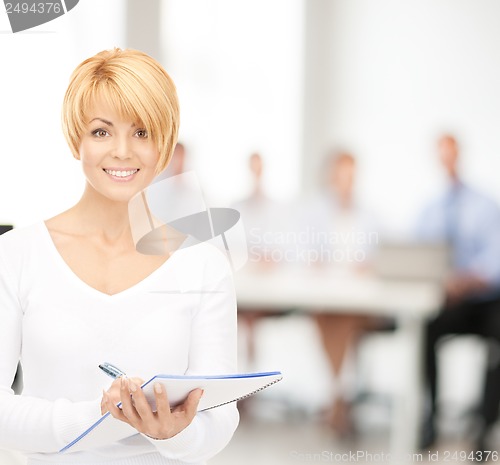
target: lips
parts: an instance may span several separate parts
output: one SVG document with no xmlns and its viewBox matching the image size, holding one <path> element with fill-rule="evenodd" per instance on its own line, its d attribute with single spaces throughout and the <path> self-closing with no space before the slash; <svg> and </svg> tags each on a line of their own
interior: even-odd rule
<svg viewBox="0 0 500 465">
<path fill-rule="evenodd" d="M 126 169 L 122 170 L 112 169 L 104 169 L 105 172 L 110 175 L 114 177 L 121 178 L 126 178 L 130 177 L 135 174 L 140 170 L 138 169 Z"/>
</svg>

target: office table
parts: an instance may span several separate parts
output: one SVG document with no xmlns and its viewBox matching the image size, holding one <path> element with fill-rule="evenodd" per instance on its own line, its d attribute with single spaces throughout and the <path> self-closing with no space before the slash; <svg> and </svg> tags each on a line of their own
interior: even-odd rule
<svg viewBox="0 0 500 465">
<path fill-rule="evenodd" d="M 241 311 L 248 308 L 274 312 L 291 308 L 295 308 L 306 313 L 329 312 L 349 312 L 368 315 L 388 316 L 395 319 L 398 334 L 402 336 L 407 344 L 406 357 L 410 375 L 403 380 L 396 396 L 391 423 L 390 452 L 396 464 L 406 454 L 417 452 L 423 398 L 422 359 L 422 332 L 425 320 L 439 310 L 443 297 L 442 288 L 438 283 L 426 281 L 400 280 L 381 279 L 369 274 L 352 274 L 308 268 L 284 268 L 265 270 L 253 268 L 248 265 L 234 274 L 238 306 Z"/>
</svg>

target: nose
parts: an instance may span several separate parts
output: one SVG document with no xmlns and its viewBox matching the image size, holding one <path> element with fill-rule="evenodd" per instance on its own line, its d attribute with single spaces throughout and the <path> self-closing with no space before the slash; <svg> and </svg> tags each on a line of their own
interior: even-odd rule
<svg viewBox="0 0 500 465">
<path fill-rule="evenodd" d="M 127 137 L 115 137 L 115 143 L 112 150 L 112 157 L 119 159 L 127 159 L 131 157 L 131 149 L 130 144 Z"/>
</svg>

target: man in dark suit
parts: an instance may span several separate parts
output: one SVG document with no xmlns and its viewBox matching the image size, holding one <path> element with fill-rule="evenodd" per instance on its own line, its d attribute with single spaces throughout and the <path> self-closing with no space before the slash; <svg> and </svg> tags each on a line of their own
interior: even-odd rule
<svg viewBox="0 0 500 465">
<path fill-rule="evenodd" d="M 447 241 L 452 251 L 453 271 L 445 283 L 445 299 L 441 311 L 436 318 L 428 323 L 425 335 L 425 371 L 430 393 L 430 409 L 424 425 L 421 441 L 421 447 L 426 449 L 433 444 L 437 436 L 435 421 L 438 411 L 437 398 L 437 375 L 436 350 L 442 337 L 453 334 L 472 334 L 479 335 L 491 341 L 500 340 L 500 209 L 496 202 L 484 194 L 466 185 L 459 176 L 459 146 L 453 135 L 445 134 L 438 139 L 438 152 L 441 163 L 447 175 L 448 183 L 445 192 L 425 209 L 420 218 L 418 229 L 419 240 L 436 241 Z M 481 423 L 476 446 L 477 450 L 484 450 L 486 438 L 489 430 L 496 419 L 500 400 L 500 389 L 494 390 L 500 382 L 500 367 L 492 367 L 488 373 L 482 404 L 478 412 Z"/>
</svg>

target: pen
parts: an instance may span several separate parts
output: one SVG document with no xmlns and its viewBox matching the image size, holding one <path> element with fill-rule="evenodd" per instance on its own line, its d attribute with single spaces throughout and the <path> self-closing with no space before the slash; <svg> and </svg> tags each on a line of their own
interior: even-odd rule
<svg viewBox="0 0 500 465">
<path fill-rule="evenodd" d="M 115 366 L 109 363 L 105 362 L 101 364 L 99 364 L 99 368 L 105 373 L 109 376 L 115 379 L 121 377 L 126 377 L 126 376 L 125 372 L 124 372 Z"/>
</svg>

